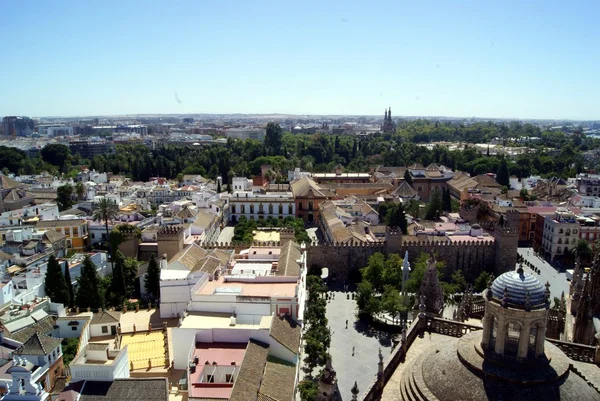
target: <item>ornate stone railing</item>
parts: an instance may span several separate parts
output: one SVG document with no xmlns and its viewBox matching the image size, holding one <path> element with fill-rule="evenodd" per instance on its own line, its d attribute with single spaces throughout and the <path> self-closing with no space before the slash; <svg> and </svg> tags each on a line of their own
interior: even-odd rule
<svg viewBox="0 0 600 401">
<path fill-rule="evenodd" d="M 482 327 L 465 323 L 457 322 L 439 318 L 432 317 L 427 319 L 427 323 L 426 330 L 449 336 L 460 337 L 473 331 L 476 331 L 484 329 Z"/>
<path fill-rule="evenodd" d="M 596 363 L 595 359 L 596 351 L 595 347 L 577 343 L 568 342 L 552 339 L 547 338 L 547 340 L 559 348 L 571 359 L 578 361 L 589 363 Z"/>
</svg>

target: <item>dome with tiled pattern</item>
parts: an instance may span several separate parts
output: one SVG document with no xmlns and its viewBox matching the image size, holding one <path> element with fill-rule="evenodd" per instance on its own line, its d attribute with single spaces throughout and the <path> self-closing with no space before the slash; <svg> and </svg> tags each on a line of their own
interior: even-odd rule
<svg viewBox="0 0 600 401">
<path fill-rule="evenodd" d="M 536 309 L 545 305 L 546 301 L 546 293 L 544 285 L 535 277 L 530 274 L 526 273 L 521 269 L 505 273 L 496 278 L 493 283 L 491 288 L 493 298 L 502 301 L 506 294 L 508 304 L 512 307 L 523 308 L 525 307 L 527 296 L 529 296 L 529 301 L 532 309 Z"/>
</svg>

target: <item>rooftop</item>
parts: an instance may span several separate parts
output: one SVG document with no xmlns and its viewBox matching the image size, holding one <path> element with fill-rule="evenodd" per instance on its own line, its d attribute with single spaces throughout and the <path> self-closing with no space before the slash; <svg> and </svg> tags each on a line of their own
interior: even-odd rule
<svg viewBox="0 0 600 401">
<path fill-rule="evenodd" d="M 221 276 L 218 280 L 210 281 L 205 284 L 201 289 L 196 292 L 197 295 L 233 295 L 251 297 L 296 297 L 296 283 L 280 283 L 276 282 L 266 283 L 238 282 L 228 282 Z"/>
</svg>

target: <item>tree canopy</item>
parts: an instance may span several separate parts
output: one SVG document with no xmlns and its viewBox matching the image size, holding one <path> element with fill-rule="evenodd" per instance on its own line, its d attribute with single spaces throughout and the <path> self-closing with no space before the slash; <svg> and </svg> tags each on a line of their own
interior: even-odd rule
<svg viewBox="0 0 600 401">
<path fill-rule="evenodd" d="M 81 308 L 85 308 L 89 307 L 95 309 L 100 308 L 104 306 L 104 301 L 102 291 L 101 280 L 97 272 L 95 265 L 88 255 L 86 256 L 82 262 L 81 273 L 77 280 L 78 285 L 75 297 L 75 304 Z"/>
<path fill-rule="evenodd" d="M 71 301 L 68 286 L 59 263 L 54 255 L 51 255 L 48 260 L 47 265 L 47 269 L 45 277 L 45 289 L 46 295 L 50 298 L 52 302 L 65 304 L 65 306 L 69 306 Z"/>
</svg>

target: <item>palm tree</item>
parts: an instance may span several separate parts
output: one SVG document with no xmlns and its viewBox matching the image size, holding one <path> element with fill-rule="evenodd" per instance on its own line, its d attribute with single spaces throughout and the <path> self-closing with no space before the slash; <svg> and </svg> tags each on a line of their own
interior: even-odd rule
<svg viewBox="0 0 600 401">
<path fill-rule="evenodd" d="M 118 217 L 119 211 L 117 206 L 115 202 L 105 197 L 97 202 L 94 207 L 93 215 L 92 215 L 94 222 L 98 221 L 99 222 L 104 221 L 106 230 L 106 240 L 109 245 L 109 255 L 110 253 L 110 240 L 108 226 L 108 221 L 116 219 Z"/>
<path fill-rule="evenodd" d="M 576 257 L 578 263 L 581 264 L 581 260 L 589 257 L 592 256 L 592 250 L 588 241 L 584 239 L 579 239 L 572 251 L 574 256 Z"/>
<path fill-rule="evenodd" d="M 86 191 L 86 189 L 83 183 L 79 182 L 75 185 L 75 192 L 77 195 L 78 200 L 82 200 L 84 195 Z"/>
</svg>

